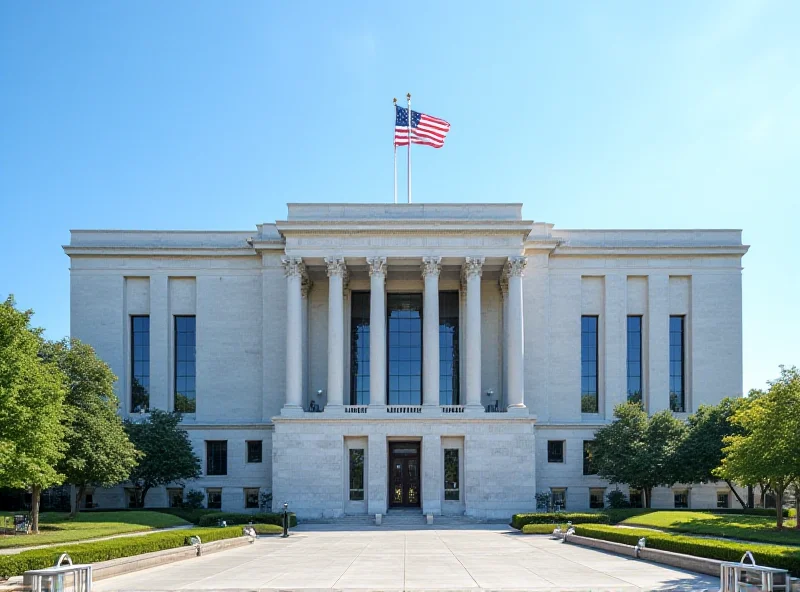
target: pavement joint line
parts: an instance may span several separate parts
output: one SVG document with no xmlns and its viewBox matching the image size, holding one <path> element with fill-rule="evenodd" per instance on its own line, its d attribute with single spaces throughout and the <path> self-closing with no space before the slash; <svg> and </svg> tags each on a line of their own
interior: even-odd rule
<svg viewBox="0 0 800 592">
<path fill-rule="evenodd" d="M 371 536 L 367 544 L 362 547 L 362 548 L 356 556 L 348 565 L 335 581 L 332 587 L 335 589 L 337 584 L 352 566 L 359 557 L 363 554 L 365 549 L 368 548 L 370 543 L 374 540 L 374 536 Z"/>
<path fill-rule="evenodd" d="M 452 550 L 445 540 L 442 539 L 439 531 L 434 531 L 437 537 L 447 549 L 451 554 L 455 560 L 459 563 L 469 577 L 480 590 L 481 587 L 475 579 L 470 570 L 466 568 L 463 563 L 460 559 Z"/>
</svg>

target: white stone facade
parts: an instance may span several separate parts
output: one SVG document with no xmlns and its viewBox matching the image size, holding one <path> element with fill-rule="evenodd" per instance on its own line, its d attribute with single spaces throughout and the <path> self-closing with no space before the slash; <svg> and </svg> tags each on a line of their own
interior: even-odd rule
<svg viewBox="0 0 800 592">
<path fill-rule="evenodd" d="M 184 414 L 184 424 L 203 462 L 204 476 L 185 489 L 221 491 L 222 510 L 245 511 L 245 490 L 272 491 L 274 507 L 286 501 L 302 517 L 385 512 L 392 504 L 390 453 L 393 443 L 406 442 L 418 447 L 415 503 L 423 512 L 498 517 L 535 509 L 535 492 L 563 489 L 567 510 L 588 509 L 591 491 L 606 488 L 607 483 L 583 471 L 583 442 L 612 417 L 614 405 L 626 400 L 628 386 L 627 317 L 641 316 L 642 399 L 649 412 L 670 408 L 670 316 L 682 316 L 684 413 L 742 392 L 741 258 L 747 251 L 737 230 L 559 230 L 548 224 L 522 220 L 520 204 L 290 204 L 287 220 L 258 226 L 254 232 L 74 231 L 66 251 L 71 260 L 71 333 L 94 346 L 119 378 L 117 388 L 125 416 L 131 415 L 131 393 L 134 372 L 131 316 L 149 316 L 149 408 L 173 409 L 177 367 L 174 316 L 194 316 L 196 328 L 194 379 L 196 411 Z M 387 378 L 387 294 L 422 294 L 420 398 L 407 405 L 394 402 Z M 439 293 L 458 292 L 458 402 L 440 406 Z M 369 292 L 369 405 L 350 405 L 354 385 L 351 310 L 354 293 Z M 584 314 L 596 318 L 596 412 L 582 412 L 582 320 Z M 207 475 L 207 441 L 227 441 L 226 475 Z M 685 486 L 690 507 L 713 507 L 725 486 Z M 350 449 L 363 450 L 363 501 L 350 491 Z M 458 450 L 458 485 L 445 485 L 444 450 Z M 126 504 L 122 487 L 92 496 L 102 508 Z M 564 441 L 563 462 L 547 462 L 549 441 Z M 246 441 L 263 441 L 261 462 L 248 462 Z M 675 491 L 655 490 L 654 506 L 673 507 Z M 168 494 L 162 489 L 148 495 L 148 505 L 165 506 Z M 309 411 L 312 400 L 323 412 Z"/>
</svg>

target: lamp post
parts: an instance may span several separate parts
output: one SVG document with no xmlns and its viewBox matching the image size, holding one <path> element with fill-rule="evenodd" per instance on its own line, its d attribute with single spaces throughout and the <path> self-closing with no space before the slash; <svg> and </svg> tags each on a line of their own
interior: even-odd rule
<svg viewBox="0 0 800 592">
<path fill-rule="evenodd" d="M 285 538 L 289 536 L 288 532 L 289 526 L 288 506 L 288 502 L 283 503 L 283 533 L 282 538 Z"/>
</svg>

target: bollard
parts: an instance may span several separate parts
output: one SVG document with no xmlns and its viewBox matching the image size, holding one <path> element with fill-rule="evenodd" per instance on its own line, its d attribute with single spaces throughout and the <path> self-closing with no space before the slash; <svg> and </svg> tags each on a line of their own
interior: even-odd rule
<svg viewBox="0 0 800 592">
<path fill-rule="evenodd" d="M 288 532 L 289 526 L 288 506 L 288 502 L 285 502 L 283 506 L 284 509 L 283 514 L 283 533 L 282 538 L 285 538 L 289 536 Z"/>
</svg>

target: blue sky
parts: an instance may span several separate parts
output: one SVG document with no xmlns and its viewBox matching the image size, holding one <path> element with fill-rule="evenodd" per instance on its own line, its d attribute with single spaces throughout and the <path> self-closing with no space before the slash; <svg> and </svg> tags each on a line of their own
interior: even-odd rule
<svg viewBox="0 0 800 592">
<path fill-rule="evenodd" d="M 90 2 L 0 3 L 0 294 L 14 293 L 20 306 L 36 310 L 35 320 L 54 339 L 69 333 L 68 259 L 61 250 L 71 228 L 252 229 L 256 223 L 284 219 L 286 201 L 392 201 L 392 98 L 412 91 L 413 108 L 451 121 L 452 130 L 443 149 L 419 148 L 413 154 L 415 202 L 523 202 L 525 217 L 565 228 L 742 228 L 751 250 L 744 260 L 744 387 L 749 390 L 778 375 L 778 364 L 800 365 L 799 242 L 795 239 L 800 193 L 800 2 L 492 2 L 359 3 L 349 2 Z"/>
</svg>

